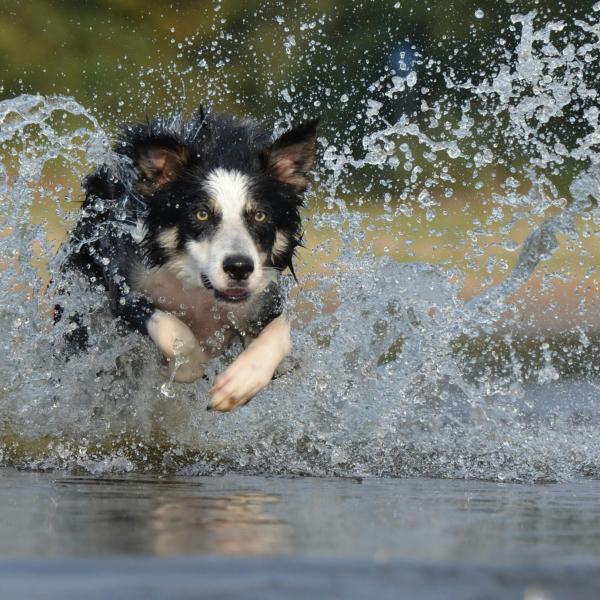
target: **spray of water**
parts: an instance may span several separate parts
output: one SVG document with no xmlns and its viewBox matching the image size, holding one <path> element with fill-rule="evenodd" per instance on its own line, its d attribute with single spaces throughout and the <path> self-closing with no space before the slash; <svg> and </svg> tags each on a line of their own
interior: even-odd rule
<svg viewBox="0 0 600 600">
<path fill-rule="evenodd" d="M 157 367 L 157 353 L 149 341 L 137 333 L 118 331 L 101 292 L 72 279 L 68 295 L 47 276 L 58 272 L 63 255 L 55 243 L 74 220 L 70 196 L 51 176 L 61 171 L 78 180 L 100 162 L 110 161 L 109 135 L 91 113 L 71 98 L 24 95 L 0 102 L 0 191 L 6 208 L 0 218 L 0 313 L 3 352 L 0 361 L 0 462 L 30 468 L 82 468 L 96 473 L 111 470 L 172 470 L 202 473 L 233 469 L 247 472 L 463 477 L 509 480 L 549 480 L 597 473 L 600 462 L 600 423 L 590 328 L 577 324 L 576 342 L 563 351 L 570 366 L 586 376 L 570 377 L 556 365 L 557 350 L 545 341 L 531 347 L 531 355 L 516 343 L 519 311 L 513 297 L 566 238 L 572 254 L 583 253 L 588 224 L 600 225 L 600 170 L 597 81 L 589 72 L 600 52 L 600 24 L 596 10 L 585 21 L 541 23 L 535 13 L 514 16 L 507 27 L 519 40 L 513 47 L 500 40 L 504 53 L 492 72 L 460 80 L 450 69 L 442 72 L 450 94 L 431 102 L 422 98 L 418 118 L 401 113 L 393 123 L 380 115 L 385 100 L 418 88 L 435 65 L 421 56 L 421 70 L 379 77 L 363 104 L 368 129 L 357 157 L 338 135 L 335 141 L 322 140 L 322 163 L 312 200 L 313 254 L 334 255 L 326 267 L 305 275 L 290 296 L 295 350 L 289 370 L 246 408 L 225 416 L 205 412 L 207 384 L 179 385 L 164 380 Z M 464 249 L 464 265 L 397 262 L 388 248 L 401 244 L 410 250 L 416 241 L 404 222 L 420 222 L 429 239 L 443 238 L 437 224 L 462 184 L 488 197 L 488 219 L 475 218 L 464 239 L 449 242 Z M 93 344 L 87 355 L 68 355 L 62 341 L 70 323 L 52 324 L 51 309 L 55 302 L 84 314 Z M 504 253 L 520 249 L 512 269 L 502 257 L 490 254 L 486 268 L 491 277 L 484 291 L 466 302 L 461 291 L 470 267 L 486 253 L 479 240 L 490 239 Z M 509 173 L 497 191 L 486 192 L 481 175 L 492 166 L 505 167 Z M 379 213 L 367 210 L 373 190 L 384 190 Z M 512 234 L 525 223 L 530 233 L 520 246 Z M 354 183 L 357 172 L 372 182 L 358 193 Z M 566 193 L 553 183 L 558 175 L 569 180 Z M 210 367 L 217 373 L 231 357 L 225 357 Z M 471 173 L 468 182 L 458 182 L 456 172 Z M 376 251 L 379 239 L 388 240 L 383 251 Z M 563 128 L 570 121 L 577 135 Z"/>
</svg>

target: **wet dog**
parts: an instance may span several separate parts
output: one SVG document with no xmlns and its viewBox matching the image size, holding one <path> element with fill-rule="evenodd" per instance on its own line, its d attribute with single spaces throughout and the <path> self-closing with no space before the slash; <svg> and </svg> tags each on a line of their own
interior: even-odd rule
<svg viewBox="0 0 600 600">
<path fill-rule="evenodd" d="M 279 278 L 285 268 L 293 270 L 292 259 L 303 234 L 299 212 L 315 157 L 317 120 L 308 121 L 273 139 L 267 130 L 256 122 L 203 113 L 201 109 L 189 119 L 178 116 L 123 126 L 114 145 L 114 161 L 100 167 L 83 182 L 86 195 L 77 223 L 67 243 L 70 251 L 65 266 L 83 273 L 93 286 L 104 286 L 114 315 L 128 326 L 149 335 L 168 363 L 171 375 L 177 382 L 192 382 L 203 375 L 205 365 L 237 336 L 241 337 L 245 348 L 232 364 L 216 378 L 210 392 L 209 408 L 224 411 L 243 405 L 270 382 L 279 363 L 290 352 L 290 327 L 284 315 Z M 85 346 L 85 331 L 76 327 L 71 337 Z"/>
</svg>

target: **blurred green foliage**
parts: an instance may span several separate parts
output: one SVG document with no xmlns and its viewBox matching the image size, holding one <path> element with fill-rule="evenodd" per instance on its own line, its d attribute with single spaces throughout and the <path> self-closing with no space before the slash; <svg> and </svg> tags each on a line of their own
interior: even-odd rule
<svg viewBox="0 0 600 600">
<path fill-rule="evenodd" d="M 0 0 L 0 97 L 8 98 L 20 93 L 69 94 L 99 117 L 101 123 L 111 129 L 118 123 L 168 111 L 191 110 L 201 101 L 214 109 L 281 123 L 319 115 L 323 140 L 355 155 L 362 154 L 363 135 L 407 113 L 415 123 L 424 118 L 419 103 L 444 102 L 445 120 L 459 121 L 463 92 L 459 87 L 447 88 L 446 75 L 451 72 L 461 82 L 489 77 L 507 49 L 516 44 L 521 28 L 511 26 L 510 15 L 536 10 L 541 21 L 590 13 L 592 0 L 308 0 L 293 3 L 280 0 L 156 0 L 150 3 L 139 0 Z M 337 190 L 348 198 L 358 199 L 366 190 L 370 200 L 383 197 L 391 182 L 382 180 L 376 167 L 367 167 Z M 400 94 L 386 95 L 392 75 L 403 72 L 402 55 L 408 69 L 418 72 L 418 85 Z M 445 165 L 428 161 L 418 154 L 413 159 L 426 177 Z M 466 167 L 456 160 L 450 167 L 468 189 L 472 182 L 461 175 Z M 406 186 L 406 172 L 399 168 L 393 176 L 396 190 Z M 369 116 L 369 101 L 381 102 L 376 127 Z M 508 153 L 501 135 L 494 142 L 499 157 Z M 428 123 L 429 134 L 445 137 L 443 121 L 437 131 Z M 475 133 L 488 143 L 486 128 L 475 128 Z M 564 191 L 563 178 L 558 172 L 556 184 Z M 510 156 L 510 164 L 519 164 L 519 156 Z M 495 42 L 502 36 L 505 45 Z"/>
<path fill-rule="evenodd" d="M 222 0 L 156 0 L 150 3 L 138 0 L 0 0 L 0 79 L 2 98 L 23 92 L 73 95 L 80 103 L 97 111 L 108 123 L 136 117 L 167 107 L 189 108 L 201 100 L 216 104 L 220 109 L 256 116 L 319 113 L 332 136 L 341 130 L 350 141 L 359 139 L 360 129 L 350 127 L 383 75 L 394 67 L 394 50 L 412 46 L 423 56 L 468 77 L 486 68 L 496 59 L 492 41 L 505 29 L 511 14 L 534 9 L 553 18 L 587 11 L 592 4 L 584 0 L 546 0 L 542 2 L 501 0 L 306 0 L 299 2 L 264 0 Z M 432 71 L 427 81 L 435 95 L 445 93 L 443 77 Z M 386 106 L 388 115 L 416 107 L 408 104 Z M 475 10 L 483 11 L 483 18 L 475 18 Z M 347 102 L 336 101 L 346 93 Z"/>
</svg>

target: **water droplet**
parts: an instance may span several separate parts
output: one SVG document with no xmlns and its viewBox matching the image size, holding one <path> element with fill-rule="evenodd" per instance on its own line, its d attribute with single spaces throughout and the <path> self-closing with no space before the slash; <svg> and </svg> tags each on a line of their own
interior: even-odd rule
<svg viewBox="0 0 600 600">
<path fill-rule="evenodd" d="M 173 398 L 175 397 L 175 393 L 172 385 L 170 381 L 161 385 L 160 389 L 160 393 L 164 396 L 168 398 Z"/>
<path fill-rule="evenodd" d="M 481 19 L 483 18 L 485 14 L 483 10 L 481 9 L 477 9 L 474 14 L 477 19 Z"/>
</svg>

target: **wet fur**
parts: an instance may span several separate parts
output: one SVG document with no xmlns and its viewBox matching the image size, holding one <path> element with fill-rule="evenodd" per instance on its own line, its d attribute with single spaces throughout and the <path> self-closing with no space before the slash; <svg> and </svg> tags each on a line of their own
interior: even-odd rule
<svg viewBox="0 0 600 600">
<path fill-rule="evenodd" d="M 69 254 L 64 269 L 81 271 L 93 285 L 105 287 L 113 314 L 127 326 L 149 334 L 172 365 L 179 351 L 184 361 L 175 374 L 178 380 L 191 381 L 201 375 L 205 362 L 223 349 L 205 344 L 218 327 L 226 328 L 225 345 L 237 334 L 246 338 L 250 345 L 236 362 L 249 364 L 258 358 L 269 367 L 261 371 L 260 385 L 275 362 L 268 357 L 270 346 L 278 361 L 289 350 L 282 324 L 268 325 L 283 318 L 278 274 L 288 267 L 293 273 L 293 257 L 303 235 L 299 210 L 307 184 L 306 175 L 314 160 L 317 122 L 312 120 L 288 131 L 274 141 L 266 128 L 253 121 L 205 114 L 200 110 L 188 120 L 178 116 L 123 126 L 114 144 L 114 162 L 103 165 L 83 181 L 86 195 L 77 224 L 68 241 Z M 239 256 L 250 262 L 253 270 L 245 278 L 232 280 L 232 271 L 226 271 L 224 258 Z M 83 347 L 88 338 L 74 315 L 73 341 Z M 232 387 L 226 373 L 215 384 L 217 398 Z M 224 397 L 219 402 L 230 409 L 244 402 Z M 235 327 L 228 322 L 231 311 L 236 315 Z M 232 372 L 241 372 L 239 363 Z M 210 217 L 200 221 L 199 214 Z M 257 217 L 267 215 L 263 223 Z"/>
</svg>

